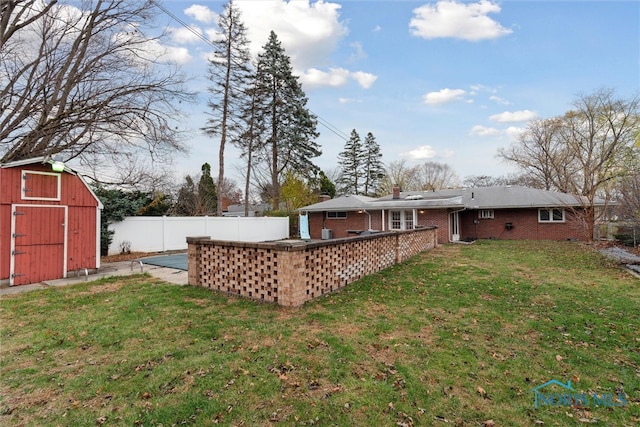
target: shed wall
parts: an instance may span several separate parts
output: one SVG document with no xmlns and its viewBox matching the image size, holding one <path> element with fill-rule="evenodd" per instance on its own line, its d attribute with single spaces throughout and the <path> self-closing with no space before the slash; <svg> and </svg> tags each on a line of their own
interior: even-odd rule
<svg viewBox="0 0 640 427">
<path fill-rule="evenodd" d="M 60 174 L 60 200 L 25 200 L 22 196 L 23 181 L 22 177 L 23 171 L 30 171 L 50 173 L 51 169 L 49 165 L 35 163 L 16 167 L 0 168 L 0 280 L 8 280 L 11 273 L 11 243 L 12 205 L 68 206 L 68 215 L 66 225 L 66 261 L 67 271 L 88 268 L 95 268 L 100 265 L 97 256 L 97 247 L 99 240 L 97 223 L 98 213 L 98 202 L 80 178 L 72 174 L 64 172 Z M 50 223 L 50 219 L 43 214 L 40 220 L 45 227 Z M 37 189 L 36 194 L 45 190 L 47 195 L 53 190 L 48 186 Z M 33 265 L 32 269 L 47 268 L 46 266 Z M 42 186 L 42 181 L 38 180 L 38 185 Z"/>
</svg>

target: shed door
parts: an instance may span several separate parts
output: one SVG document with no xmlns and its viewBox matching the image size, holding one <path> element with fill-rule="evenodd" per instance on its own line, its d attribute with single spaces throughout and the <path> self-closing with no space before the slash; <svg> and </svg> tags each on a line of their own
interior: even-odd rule
<svg viewBox="0 0 640 427">
<path fill-rule="evenodd" d="M 20 205 L 13 208 L 13 232 L 12 236 L 13 242 L 11 278 L 9 282 L 13 285 L 20 285 L 61 278 L 65 276 L 65 226 L 66 210 L 64 206 L 34 206 Z"/>
</svg>

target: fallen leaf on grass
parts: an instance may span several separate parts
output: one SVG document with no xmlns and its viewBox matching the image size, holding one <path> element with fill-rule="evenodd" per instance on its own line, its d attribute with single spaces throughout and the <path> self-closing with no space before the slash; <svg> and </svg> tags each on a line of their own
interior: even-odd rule
<svg viewBox="0 0 640 427">
<path fill-rule="evenodd" d="M 555 357 L 558 362 L 561 362 L 563 359 L 563 357 L 559 355 L 556 355 Z"/>
<path fill-rule="evenodd" d="M 477 390 L 478 394 L 484 398 L 485 399 L 490 399 L 490 397 L 486 391 L 482 387 L 478 386 L 476 390 Z"/>
</svg>

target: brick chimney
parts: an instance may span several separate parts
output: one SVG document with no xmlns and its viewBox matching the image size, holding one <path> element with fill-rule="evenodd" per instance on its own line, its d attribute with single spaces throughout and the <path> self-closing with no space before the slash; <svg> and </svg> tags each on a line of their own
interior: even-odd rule
<svg viewBox="0 0 640 427">
<path fill-rule="evenodd" d="M 318 202 L 323 202 L 327 201 L 331 199 L 330 195 L 324 194 L 320 194 L 318 197 Z"/>
<path fill-rule="evenodd" d="M 392 198 L 395 199 L 400 199 L 400 188 L 398 185 L 394 185 L 393 190 L 393 194 Z"/>
</svg>

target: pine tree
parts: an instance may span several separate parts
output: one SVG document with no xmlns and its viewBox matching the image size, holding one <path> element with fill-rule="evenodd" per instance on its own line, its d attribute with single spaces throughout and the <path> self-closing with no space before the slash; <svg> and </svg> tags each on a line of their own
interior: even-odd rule
<svg viewBox="0 0 640 427">
<path fill-rule="evenodd" d="M 204 163 L 201 168 L 202 174 L 199 181 L 197 191 L 197 196 L 196 215 L 211 215 L 216 212 L 217 198 L 217 193 L 215 184 L 211 175 L 211 167 L 208 163 Z"/>
<path fill-rule="evenodd" d="M 382 162 L 382 154 L 380 151 L 380 147 L 373 134 L 370 131 L 365 138 L 363 149 L 364 153 L 364 175 L 365 179 L 364 186 L 364 194 L 368 196 L 375 196 L 379 194 L 380 185 L 384 174 L 384 166 Z"/>
<path fill-rule="evenodd" d="M 345 144 L 344 149 L 338 156 L 339 157 L 338 164 L 341 170 L 340 177 L 338 180 L 341 194 L 361 194 L 362 180 L 365 178 L 364 173 L 365 159 L 363 145 L 359 135 L 354 128 L 351 133 L 350 138 Z"/>
<path fill-rule="evenodd" d="M 320 171 L 319 190 L 320 194 L 324 194 L 328 195 L 332 198 L 334 198 L 336 193 L 336 189 L 335 185 L 327 176 L 324 171 Z"/>
<path fill-rule="evenodd" d="M 250 197 L 250 185 L 252 177 L 252 172 L 254 168 L 254 156 L 262 150 L 264 146 L 265 126 L 265 119 L 266 115 L 264 107 L 264 97 L 258 86 L 254 75 L 253 83 L 247 92 L 248 101 L 243 109 L 242 116 L 244 130 L 238 145 L 242 150 L 242 156 L 246 161 L 244 214 L 248 216 Z"/>
<path fill-rule="evenodd" d="M 211 110 L 210 117 L 204 130 L 209 136 L 220 136 L 219 154 L 218 185 L 221 189 L 224 181 L 224 152 L 227 141 L 232 141 L 237 144 L 240 139 L 239 135 L 242 131 L 241 121 L 242 107 L 246 100 L 246 93 L 247 83 L 250 79 L 250 63 L 249 42 L 246 35 L 246 29 L 241 19 L 241 13 L 231 0 L 217 20 L 221 34 L 221 38 L 212 42 L 214 46 L 213 56 L 209 61 L 209 78 L 212 84 L 209 90 L 211 97 L 208 105 Z M 222 201 L 217 199 L 217 216 L 222 215 Z M 219 192 L 218 197 L 223 197 Z"/>
<path fill-rule="evenodd" d="M 264 96 L 266 111 L 265 121 L 266 127 L 265 146 L 268 151 L 264 156 L 268 163 L 270 178 L 270 196 L 274 211 L 280 208 L 280 179 L 287 170 L 294 170 L 305 176 L 309 176 L 319 168 L 313 164 L 312 159 L 321 155 L 320 146 L 314 141 L 319 135 L 316 130 L 317 118 L 305 107 L 308 101 L 297 76 L 293 75 L 290 59 L 286 54 L 275 32 L 271 31 L 269 38 L 258 58 L 256 82 L 259 93 Z"/>
</svg>

